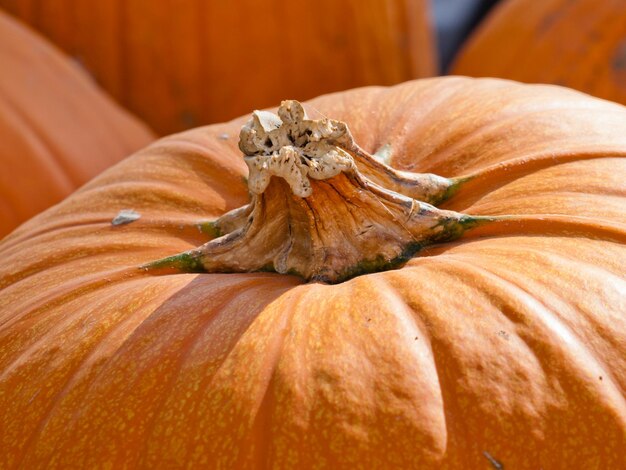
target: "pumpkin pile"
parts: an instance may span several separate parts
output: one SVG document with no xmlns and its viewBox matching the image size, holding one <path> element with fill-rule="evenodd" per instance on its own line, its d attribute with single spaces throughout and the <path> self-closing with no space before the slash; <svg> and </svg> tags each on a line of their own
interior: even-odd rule
<svg viewBox="0 0 626 470">
<path fill-rule="evenodd" d="M 626 434 L 626 107 L 565 88 L 485 78 L 440 77 L 334 93 L 300 103 L 289 99 L 278 107 L 162 138 L 99 174 L 60 203 L 28 220 L 0 242 L 0 468 L 115 468 L 550 469 L 622 469 Z"/>
</svg>

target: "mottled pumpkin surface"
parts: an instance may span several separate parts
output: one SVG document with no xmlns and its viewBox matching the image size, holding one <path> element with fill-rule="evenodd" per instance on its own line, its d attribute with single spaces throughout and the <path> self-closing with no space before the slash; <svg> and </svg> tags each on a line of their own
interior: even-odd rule
<svg viewBox="0 0 626 470">
<path fill-rule="evenodd" d="M 153 141 L 154 137 L 147 128 L 106 96 L 76 64 L 40 37 L 0 10 L 0 239 L 26 220 L 61 200 L 94 176 Z"/>
<path fill-rule="evenodd" d="M 444 207 L 471 214 L 534 215 L 528 222 L 486 226 L 457 241 L 427 249 L 400 269 L 362 276 L 331 286 L 275 274 L 149 274 L 138 265 L 197 246 L 209 240 L 195 225 L 246 203 L 245 166 L 237 147 L 237 133 L 246 118 L 167 137 L 107 171 L 65 201 L 23 225 L 0 244 L 0 468 L 263 468 L 620 469 L 626 438 L 626 183 L 626 108 L 558 87 L 521 85 L 506 81 L 447 78 L 412 82 L 392 88 L 367 88 L 318 98 L 304 105 L 308 111 L 347 121 L 359 145 L 372 152 L 387 144 L 395 168 L 450 176 L 475 175 Z M 110 222 L 121 209 L 135 209 L 142 218 L 128 225 L 112 226 Z"/>
</svg>

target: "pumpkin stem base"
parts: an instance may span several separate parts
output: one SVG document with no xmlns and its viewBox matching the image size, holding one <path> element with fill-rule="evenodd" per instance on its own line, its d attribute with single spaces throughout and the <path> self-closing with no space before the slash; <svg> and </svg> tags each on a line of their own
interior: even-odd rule
<svg viewBox="0 0 626 470">
<path fill-rule="evenodd" d="M 345 123 L 328 119 L 309 120 L 298 102 L 290 101 L 282 103 L 278 116 L 265 112 L 255 112 L 251 121 L 241 131 L 240 147 L 250 170 L 249 185 L 252 199 L 249 204 L 226 214 L 206 226 L 209 232 L 222 235 L 196 249 L 148 264 L 143 268 L 154 269 L 170 268 L 188 272 L 237 272 L 270 271 L 297 275 L 309 280 L 337 283 L 363 273 L 380 271 L 396 267 L 411 258 L 425 246 L 458 238 L 467 230 L 494 220 L 488 217 L 476 217 L 439 209 L 428 202 L 443 200 L 454 191 L 456 182 L 436 175 L 399 172 L 372 156 L 356 145 Z"/>
</svg>

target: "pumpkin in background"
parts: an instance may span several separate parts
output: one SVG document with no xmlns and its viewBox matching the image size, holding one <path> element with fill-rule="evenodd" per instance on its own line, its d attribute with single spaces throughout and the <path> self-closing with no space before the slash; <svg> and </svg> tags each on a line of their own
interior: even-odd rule
<svg viewBox="0 0 626 470">
<path fill-rule="evenodd" d="M 149 130 L 108 98 L 73 64 L 50 45 L 6 15 L 0 12 L 0 82 L 0 238 L 8 233 L 20 223 L 56 203 L 101 171 L 149 143 L 154 138 Z"/>
<path fill-rule="evenodd" d="M 305 109 L 346 122 L 359 146 L 400 170 L 433 173 L 456 180 L 455 192 L 438 208 L 500 221 L 471 231 L 457 241 L 428 247 L 399 269 L 364 275 L 333 285 L 273 273 L 195 274 L 149 269 L 147 263 L 200 245 L 217 235 L 206 222 L 247 202 L 246 167 L 237 148 L 237 133 L 248 117 L 165 138 L 103 173 L 56 207 L 32 219 L 0 243 L 0 465 L 4 468 L 183 468 L 467 468 L 558 469 L 620 468 L 626 435 L 626 322 L 624 301 L 626 266 L 626 108 L 562 88 L 450 77 L 411 82 L 391 88 L 370 87 L 322 97 L 305 104 Z M 359 214 L 358 193 L 352 201 L 336 202 L 353 210 L 338 222 L 340 231 L 326 235 L 340 239 Z M 118 211 L 131 208 L 142 216 L 131 224 L 111 225 Z M 321 189 L 340 184 L 340 174 L 318 184 L 307 201 L 316 201 Z M 325 231 L 325 210 L 321 210 L 316 228 Z M 273 118 L 257 113 L 269 129 Z M 268 188 L 276 188 L 283 180 L 273 177 Z M 419 211 L 436 209 L 418 202 Z"/>
<path fill-rule="evenodd" d="M 288 0 L 239 0 L 232 2 L 213 0 L 96 0 L 77 2 L 69 0 L 0 0 L 0 6 L 35 27 L 86 67 L 102 87 L 159 133 L 167 134 L 199 125 L 233 118 L 252 109 L 273 105 L 285 97 L 308 99 L 320 94 L 365 85 L 387 85 L 436 74 L 434 46 L 430 30 L 428 0 L 307 0 L 295 2 Z"/>
<path fill-rule="evenodd" d="M 626 0 L 546 0 L 539 2 L 532 0 L 505 0 L 498 4 L 470 38 L 455 60 L 452 72 L 459 75 L 499 77 L 534 83 L 549 83 L 567 86 L 613 101 L 626 104 Z"/>
</svg>

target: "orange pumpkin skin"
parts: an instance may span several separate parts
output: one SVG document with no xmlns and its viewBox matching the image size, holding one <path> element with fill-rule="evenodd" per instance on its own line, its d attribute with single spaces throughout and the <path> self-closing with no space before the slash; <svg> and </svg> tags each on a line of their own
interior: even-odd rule
<svg viewBox="0 0 626 470">
<path fill-rule="evenodd" d="M 270 273 L 152 275 L 137 266 L 199 245 L 209 239 L 194 224 L 246 203 L 245 168 L 235 139 L 243 120 L 202 128 L 161 140 L 102 174 L 56 207 L 32 219 L 0 243 L 0 466 L 4 468 L 203 468 L 490 468 L 490 459 L 512 469 L 620 468 L 626 436 L 626 322 L 624 301 L 626 266 L 626 213 L 623 177 L 626 170 L 626 109 L 558 87 L 520 85 L 508 81 L 444 78 L 412 82 L 391 88 L 365 88 L 312 100 L 308 107 L 348 123 L 357 142 L 371 152 L 389 143 L 395 168 L 445 175 L 475 175 L 445 206 L 468 214 L 561 215 L 561 224 L 536 222 L 485 229 L 483 238 L 470 237 L 431 248 L 396 270 L 362 276 L 331 286 Z M 131 224 L 115 227 L 109 223 L 119 210 L 133 208 L 143 216 Z"/>
<path fill-rule="evenodd" d="M 429 19 L 429 2 L 424 0 L 301 0 L 297 2 L 286 0 L 239 0 L 235 3 L 212 0 L 187 0 L 183 2 L 144 0 L 96 0 L 77 2 L 66 0 L 0 0 L 0 6 L 35 27 L 71 55 L 78 58 L 93 75 L 98 83 L 128 109 L 137 114 L 159 133 L 166 134 L 213 122 L 220 122 L 257 109 L 273 105 L 286 97 L 303 100 L 325 93 L 366 85 L 387 85 L 436 74 L 436 61 Z"/>
<path fill-rule="evenodd" d="M 626 105 L 626 2 L 622 0 L 547 0 L 539 2 L 531 0 L 508 0 L 500 3 L 469 39 L 459 54 L 452 68 L 452 73 L 461 75 L 501 77 L 531 83 L 552 83 L 569 87 Z"/>
<path fill-rule="evenodd" d="M 112 102 L 83 74 L 54 48 L 0 11 L 0 64 L 3 71 L 0 78 L 0 237 L 5 235 L 22 222 L 59 201 L 98 173 L 152 141 L 154 137 L 147 128 Z"/>
</svg>

